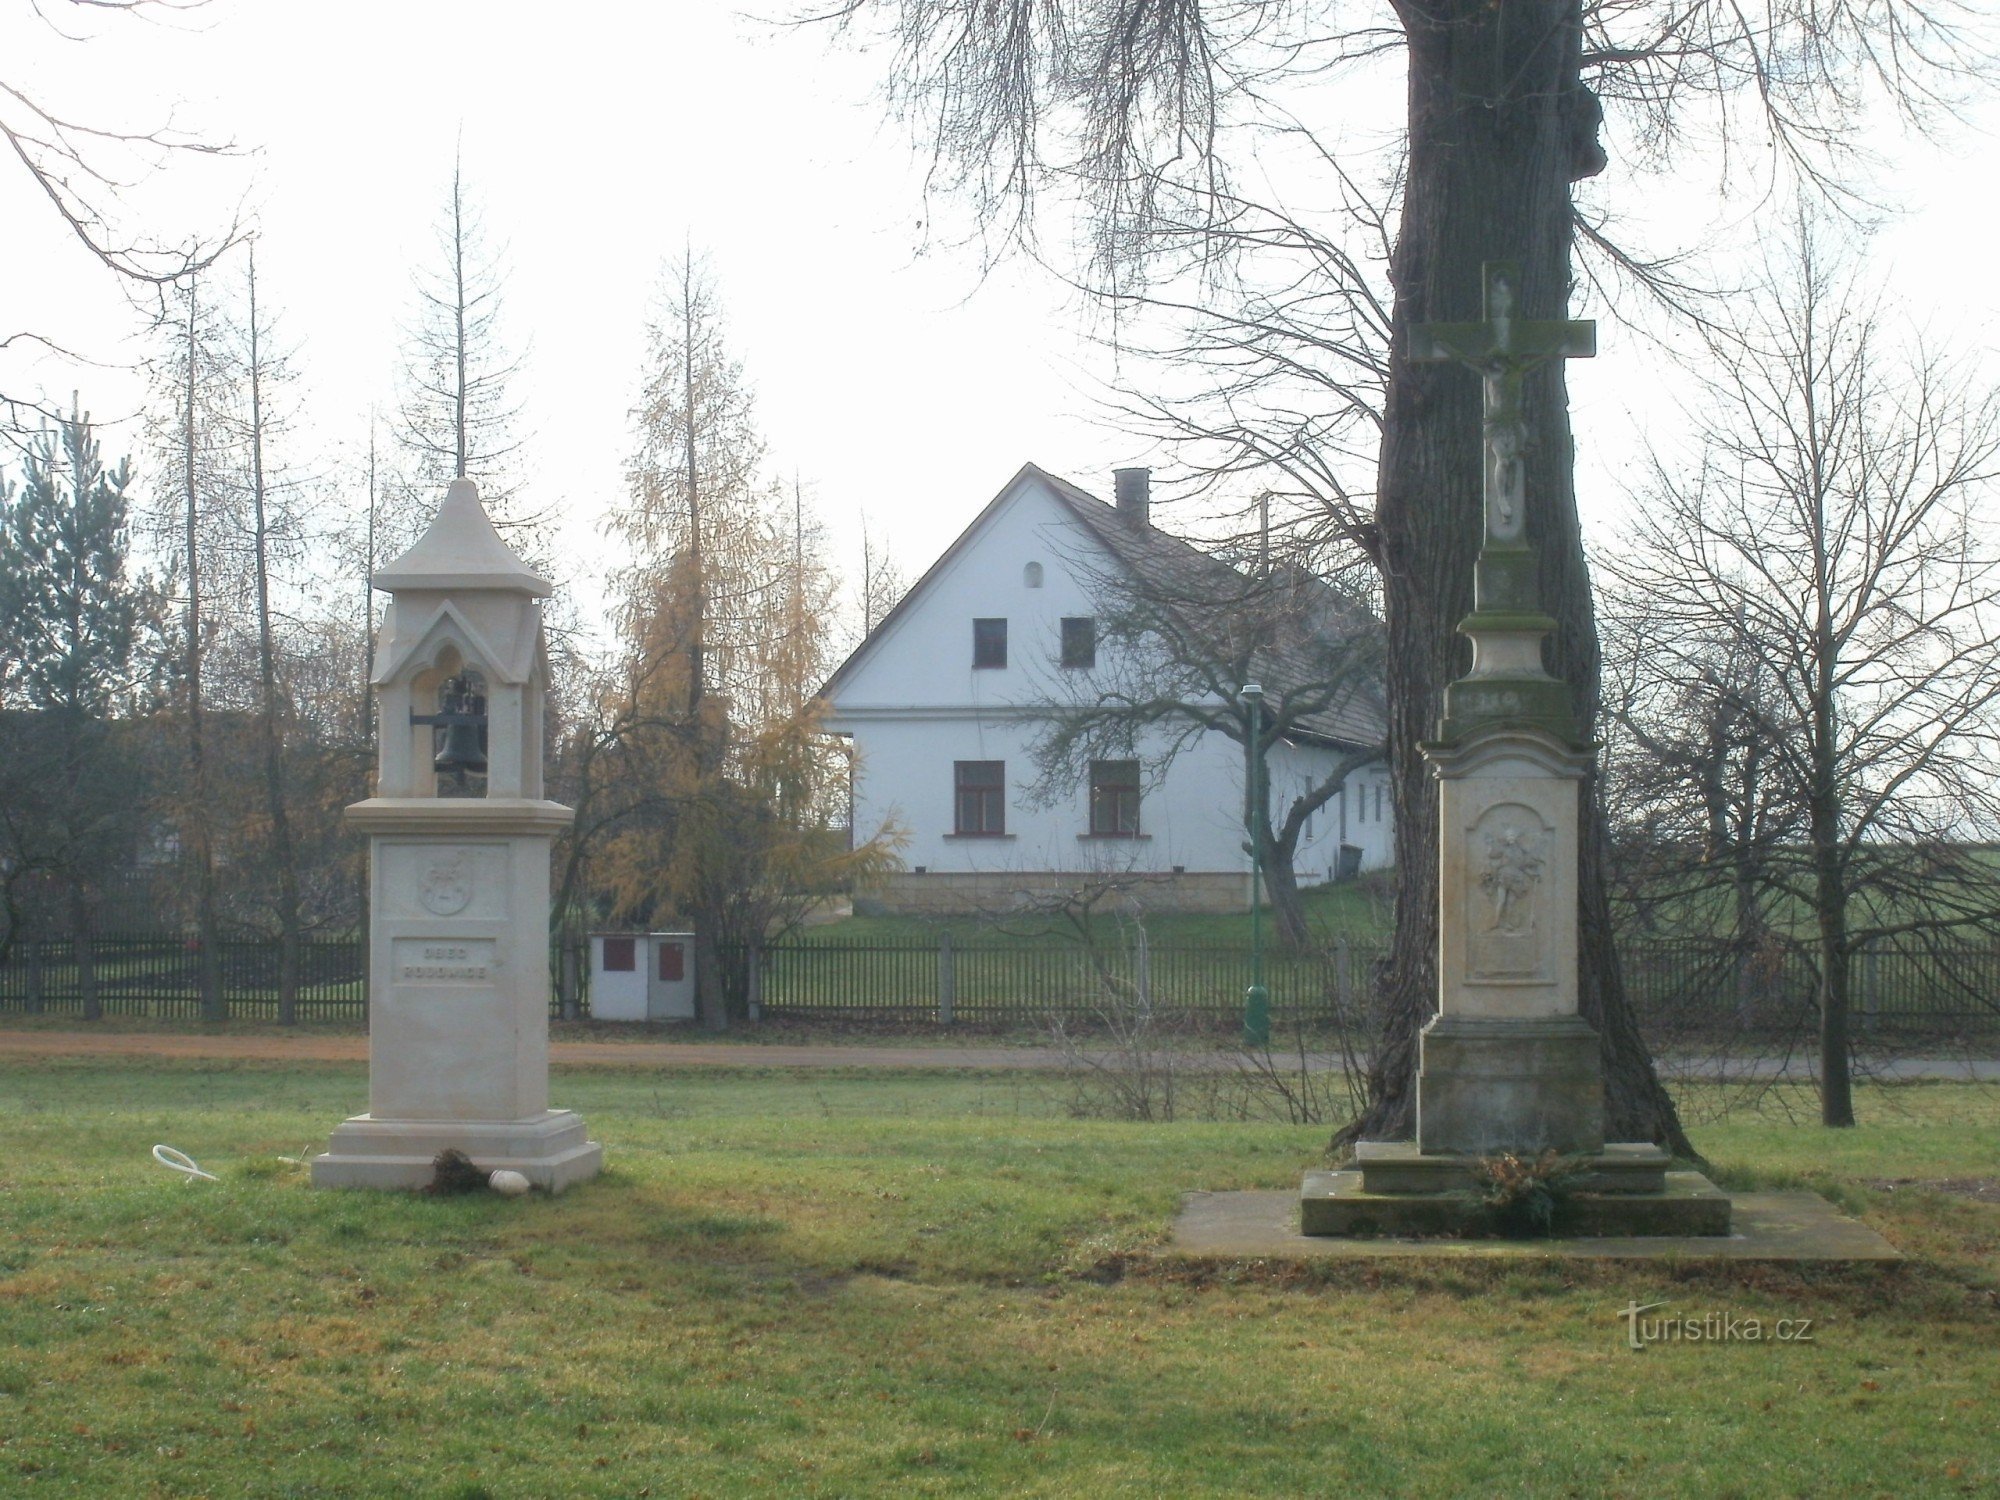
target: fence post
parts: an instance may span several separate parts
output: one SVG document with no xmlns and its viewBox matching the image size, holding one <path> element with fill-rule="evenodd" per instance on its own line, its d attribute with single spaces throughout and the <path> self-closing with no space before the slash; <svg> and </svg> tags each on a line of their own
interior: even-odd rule
<svg viewBox="0 0 2000 1500">
<path fill-rule="evenodd" d="M 752 941 L 748 946 L 746 956 L 746 1011 L 748 1021 L 755 1023 L 761 1020 L 762 993 L 765 953 L 762 945 Z"/>
<path fill-rule="evenodd" d="M 1879 953 L 1872 944 L 1864 948 L 1860 989 L 1860 1011 L 1861 1027 L 1864 1032 L 1874 1032 L 1879 998 Z"/>
<path fill-rule="evenodd" d="M 25 1007 L 29 1015 L 42 1015 L 45 1007 L 45 980 L 42 947 L 39 939 L 31 939 L 25 945 L 27 961 Z"/>
<path fill-rule="evenodd" d="M 941 1025 L 953 1025 L 955 997 L 955 958 L 950 930 L 946 929 L 940 933 L 938 953 L 938 1018 Z"/>
<path fill-rule="evenodd" d="M 1139 1014 L 1142 1020 L 1150 1020 L 1152 1015 L 1152 995 L 1150 977 L 1150 953 L 1149 936 L 1144 923 L 1141 919 L 1136 925 L 1136 971 L 1135 975 Z"/>
<path fill-rule="evenodd" d="M 566 940 L 559 940 L 558 956 L 559 1018 L 564 1021 L 578 1021 L 581 1017 L 581 1003 L 579 949 L 574 943 Z"/>
</svg>

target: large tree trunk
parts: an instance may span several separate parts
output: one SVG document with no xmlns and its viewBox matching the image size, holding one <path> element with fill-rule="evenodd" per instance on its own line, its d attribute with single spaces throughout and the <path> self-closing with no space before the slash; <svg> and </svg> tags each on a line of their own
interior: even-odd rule
<svg viewBox="0 0 2000 1500">
<path fill-rule="evenodd" d="M 1403 216 L 1392 262 L 1395 314 L 1377 507 L 1387 620 L 1391 760 L 1402 899 L 1382 988 L 1383 1030 L 1369 1068 L 1369 1108 L 1335 1142 L 1413 1135 L 1417 1037 L 1437 1007 L 1437 790 L 1417 746 L 1434 735 L 1445 685 L 1470 664 L 1455 627 L 1471 611 L 1473 565 L 1483 533 L 1481 382 L 1455 365 L 1414 365 L 1407 356 L 1412 324 L 1480 317 L 1483 261 L 1516 262 L 1520 316 L 1546 319 L 1564 316 L 1571 282 L 1572 178 L 1593 168 L 1595 104 L 1578 84 L 1579 17 L 1576 0 L 1402 0 L 1399 10 L 1408 33 L 1410 146 Z M 1533 441 L 1527 457 L 1528 533 L 1538 553 L 1542 604 L 1558 622 L 1549 666 L 1574 688 L 1577 719 L 1588 732 L 1598 712 L 1599 656 L 1575 502 L 1564 374 L 1559 360 L 1529 377 L 1523 399 Z M 1599 786 L 1586 780 L 1579 857 L 1581 1010 L 1602 1037 L 1610 1138 L 1657 1141 L 1680 1153 L 1692 1153 L 1627 1004 L 1611 933 L 1605 875 L 1608 843 Z"/>
<path fill-rule="evenodd" d="M 1293 951 L 1303 951 L 1310 942 L 1310 933 L 1306 923 L 1302 899 L 1293 865 L 1295 849 L 1267 844 L 1264 863 L 1264 885 L 1280 944 Z"/>
</svg>

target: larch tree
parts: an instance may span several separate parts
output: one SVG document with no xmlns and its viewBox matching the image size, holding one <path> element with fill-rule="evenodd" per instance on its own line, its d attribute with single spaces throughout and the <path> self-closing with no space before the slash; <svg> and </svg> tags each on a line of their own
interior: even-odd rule
<svg viewBox="0 0 2000 1500">
<path fill-rule="evenodd" d="M 240 370 L 231 355 L 227 329 L 209 300 L 206 281 L 192 274 L 173 293 L 173 315 L 159 325 L 164 347 L 153 364 L 155 479 L 151 525 L 176 562 L 169 575 L 182 591 L 181 632 L 176 694 L 185 732 L 185 771 L 169 794 L 169 810 L 191 868 L 199 990 L 204 1020 L 227 1019 L 221 974 L 216 832 L 220 812 L 206 697 L 208 655 L 227 611 L 241 598 L 237 526 L 232 513 L 239 496 L 230 474 Z"/>
<path fill-rule="evenodd" d="M 384 520 L 384 550 L 392 552 L 420 531 L 447 482 L 462 475 L 479 482 L 482 502 L 514 548 L 532 561 L 548 551 L 548 518 L 525 507 L 518 486 L 521 409 L 509 389 L 521 370 L 521 356 L 504 340 L 504 255 L 488 239 L 482 214 L 455 155 L 448 191 L 435 228 L 434 255 L 414 270 L 415 314 L 405 331 L 402 396 L 394 428 L 401 469 L 398 501 Z"/>
<path fill-rule="evenodd" d="M 690 254 L 668 267 L 657 314 L 648 324 L 648 364 L 636 407 L 627 502 L 608 522 L 626 550 L 617 581 L 622 667 L 602 699 L 591 759 L 613 801 L 610 814 L 589 819 L 603 841 L 599 872 L 621 911 L 635 918 L 670 912 L 694 923 L 698 1005 L 703 1023 L 718 1030 L 746 1003 L 756 947 L 837 882 L 886 861 L 887 843 L 875 838 L 852 850 L 836 825 L 834 799 L 844 780 L 844 762 L 821 733 L 813 694 L 827 667 L 834 584 L 796 488 L 790 497 L 768 479 L 749 386 L 726 344 L 719 298 L 703 265 Z"/>
<path fill-rule="evenodd" d="M 1857 115 L 1878 99 L 1919 109 L 1978 68 L 1959 27 L 1966 17 L 1909 3 L 1857 5 L 1454 0 L 1253 0 L 1224 8 L 1111 0 L 848 0 L 831 13 L 843 28 L 894 39 L 889 91 L 937 157 L 933 179 L 971 203 L 984 230 L 1066 263 L 1120 315 L 1151 301 L 1194 316 L 1199 333 L 1186 347 L 1220 398 L 1222 419 L 1201 429 L 1229 454 L 1218 467 L 1290 489 L 1371 556 L 1382 574 L 1400 899 L 1365 1110 L 1339 1140 L 1411 1133 L 1417 1036 L 1436 1006 L 1437 794 L 1416 747 L 1435 731 L 1444 686 L 1465 668 L 1456 626 L 1470 611 L 1483 467 L 1479 385 L 1461 371 L 1410 359 L 1410 329 L 1476 313 L 1484 261 L 1513 261 L 1522 317 L 1563 316 L 1583 242 L 1594 277 L 1631 277 L 1670 302 L 1681 295 L 1656 258 L 1610 237 L 1602 210 L 1579 204 L 1574 187 L 1608 166 L 1598 129 L 1607 109 L 1641 141 L 1625 168 L 1676 167 L 1718 136 L 1749 131 L 1771 141 L 1771 168 L 1831 182 L 1855 159 Z M 1599 650 L 1576 510 L 1564 371 L 1554 363 L 1527 380 L 1529 530 L 1544 608 L 1559 622 L 1548 653 L 1587 734 L 1599 715 Z M 1625 997 L 1608 915 L 1602 801 L 1589 786 L 1580 858 L 1580 1008 L 1603 1038 L 1608 1130 L 1690 1150 Z M 1377 68 L 1400 58 L 1406 87 L 1392 117 L 1353 114 L 1385 103 Z M 1075 239 L 1041 237 L 1043 198 L 1074 212 Z M 1369 131 L 1393 143 L 1387 165 L 1349 148 Z M 1366 450 L 1374 472 L 1358 476 L 1351 461 Z"/>
<path fill-rule="evenodd" d="M 274 604 L 274 574 L 302 542 L 294 486 L 287 483 L 274 463 L 273 444 L 283 425 L 275 406 L 291 373 L 275 342 L 269 307 L 260 304 L 254 241 L 246 265 L 242 329 L 242 384 L 248 407 L 243 413 L 242 477 L 247 497 L 248 545 L 254 587 L 257 700 L 265 836 L 274 880 L 270 898 L 279 933 L 278 1014 L 281 1024 L 295 1025 L 304 924 L 299 865 L 286 766 L 286 737 L 293 717 L 280 658 L 280 639 Z"/>
</svg>

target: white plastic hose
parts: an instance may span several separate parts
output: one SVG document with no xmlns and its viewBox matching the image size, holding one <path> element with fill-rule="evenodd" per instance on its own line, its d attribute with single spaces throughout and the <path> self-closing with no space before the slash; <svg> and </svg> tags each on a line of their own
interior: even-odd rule
<svg viewBox="0 0 2000 1500">
<path fill-rule="evenodd" d="M 212 1181 L 219 1181 L 218 1177 L 199 1168 L 197 1164 L 185 1154 L 168 1145 L 156 1144 L 152 1149 L 153 1158 L 162 1165 L 185 1174 L 190 1181 L 196 1178 Z"/>
</svg>

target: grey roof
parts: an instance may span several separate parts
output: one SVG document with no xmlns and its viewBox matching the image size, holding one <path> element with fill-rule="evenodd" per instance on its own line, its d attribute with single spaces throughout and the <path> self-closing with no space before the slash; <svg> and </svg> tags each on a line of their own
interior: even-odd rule
<svg viewBox="0 0 2000 1500">
<path fill-rule="evenodd" d="M 1378 641 L 1382 626 L 1371 614 L 1312 575 L 1293 569 L 1271 580 L 1258 580 L 1183 540 L 1124 516 L 1112 505 L 1029 462 L 1018 471 L 826 681 L 819 695 L 827 699 L 873 644 L 928 587 L 987 518 L 1013 494 L 1024 479 L 1038 479 L 1125 574 L 1190 622 L 1191 629 L 1223 639 L 1231 633 L 1242 603 L 1277 586 L 1291 596 L 1274 639 L 1250 651 L 1249 667 L 1270 698 L 1277 693 L 1327 682 L 1326 651 L 1358 636 Z M 1373 678 L 1335 688 L 1324 708 L 1300 715 L 1292 725 L 1297 737 L 1356 747 L 1376 747 L 1386 738 L 1386 711 L 1380 681 Z"/>
<path fill-rule="evenodd" d="M 1242 606 L 1253 604 L 1279 617 L 1272 639 L 1249 652 L 1250 670 L 1268 694 L 1328 683 L 1327 657 L 1356 633 L 1379 634 L 1382 627 L 1365 608 L 1337 593 L 1320 578 L 1299 569 L 1277 569 L 1269 579 L 1257 579 L 1187 542 L 1146 523 L 1138 523 L 1073 483 L 1029 465 L 1047 484 L 1089 534 L 1139 582 L 1206 633 L 1226 636 Z M 1356 746 L 1376 745 L 1386 738 L 1386 707 L 1380 681 L 1371 674 L 1366 680 L 1334 686 L 1324 709 L 1300 715 L 1294 726 L 1306 736 Z M 1274 589 L 1284 596 L 1274 608 L 1269 602 Z"/>
</svg>

